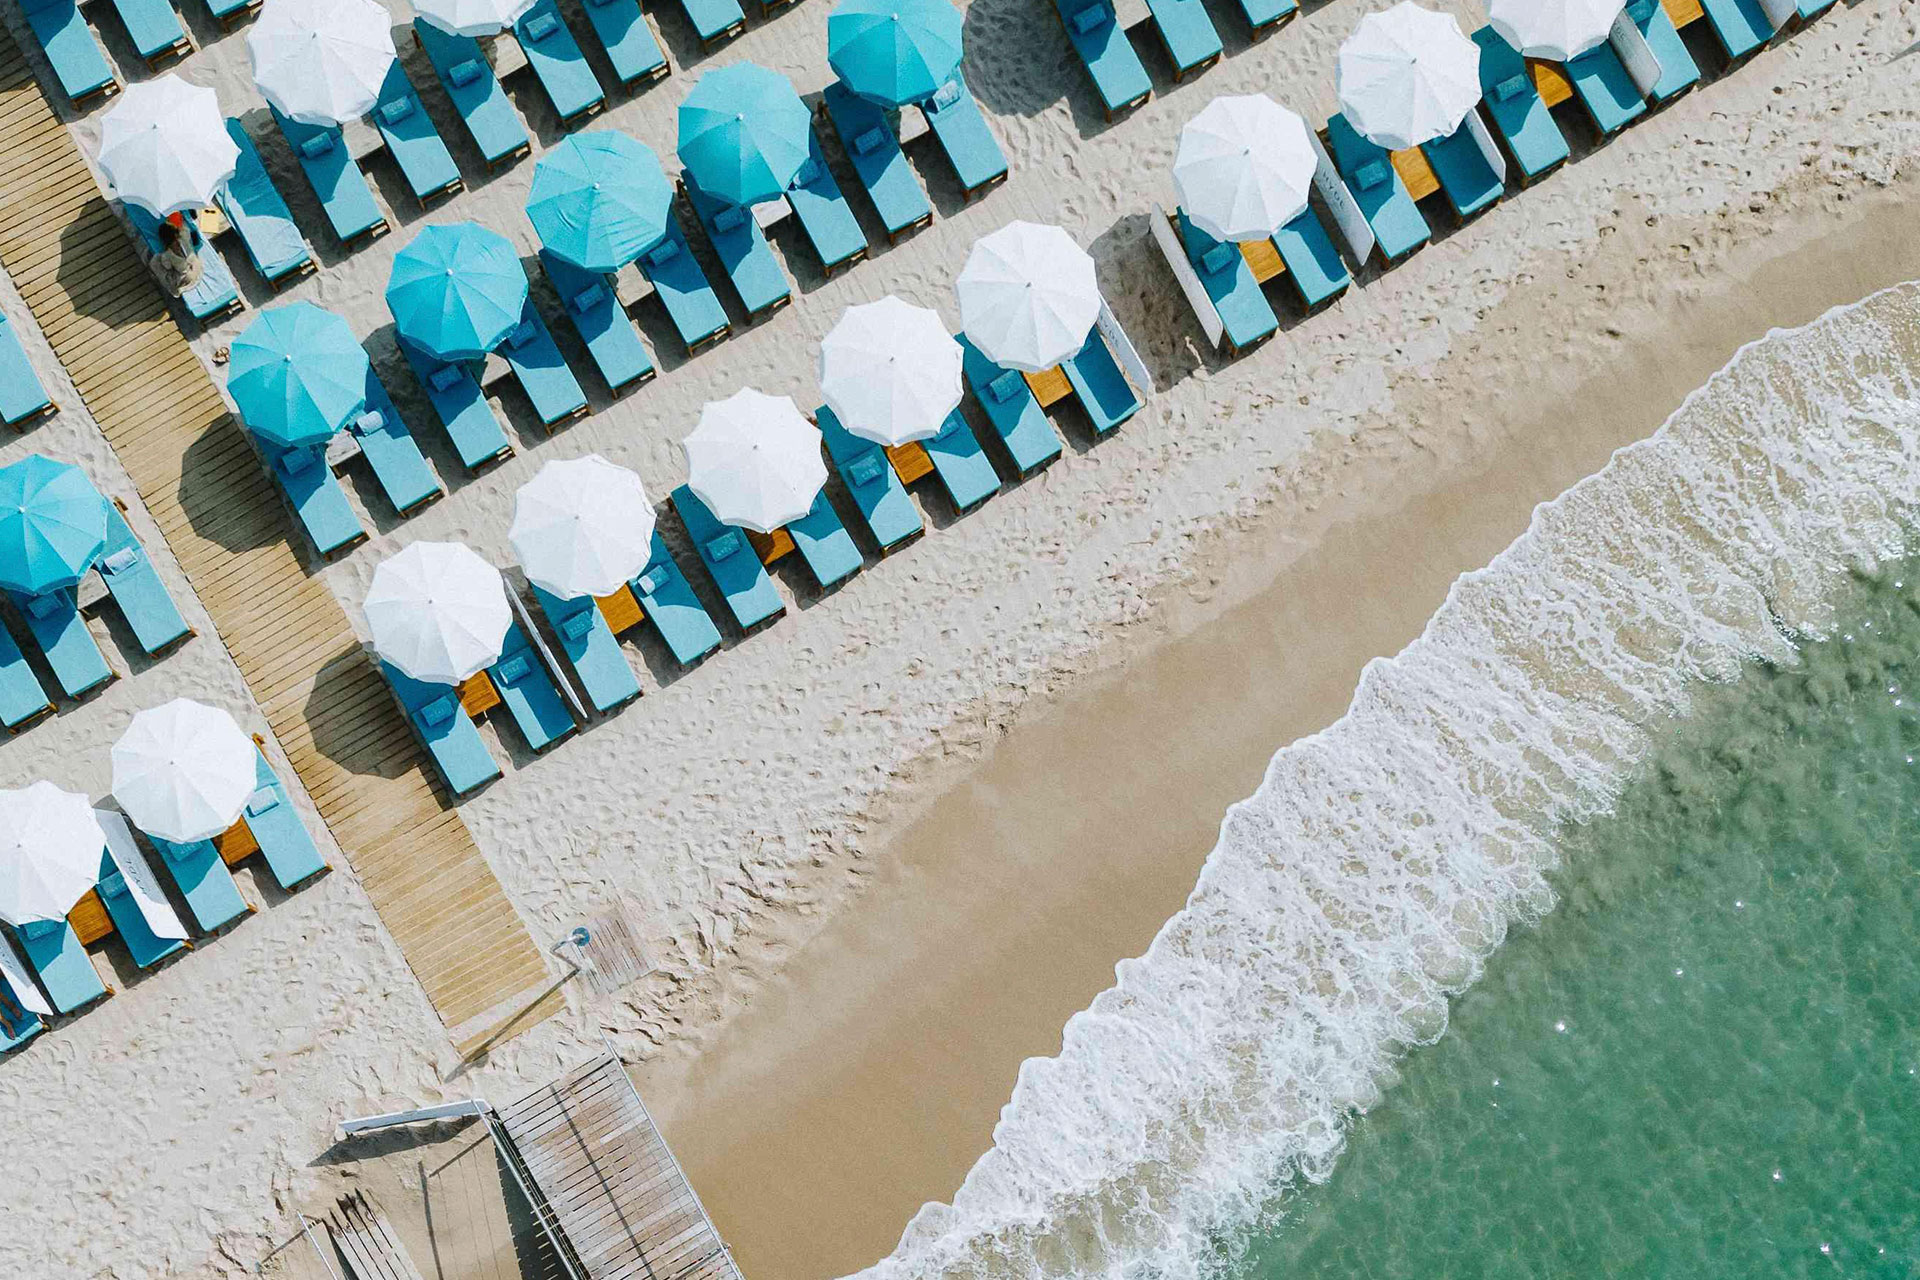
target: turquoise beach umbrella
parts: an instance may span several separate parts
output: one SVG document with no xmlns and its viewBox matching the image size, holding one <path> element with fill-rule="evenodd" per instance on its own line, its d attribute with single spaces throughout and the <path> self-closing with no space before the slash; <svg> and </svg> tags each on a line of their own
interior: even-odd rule
<svg viewBox="0 0 1920 1280">
<path fill-rule="evenodd" d="M 704 74 L 678 110 L 678 154 L 702 190 L 716 198 L 741 206 L 779 198 L 809 156 L 811 114 L 785 77 L 757 65 L 743 62 Z"/>
<path fill-rule="evenodd" d="M 637 258 L 664 238 L 673 193 L 652 150 L 626 134 L 610 130 L 573 135 L 546 153 L 536 166 L 526 210 L 545 248 L 587 272 L 610 272 Z"/>
<path fill-rule="evenodd" d="M 103 551 L 107 527 L 106 502 L 79 468 L 35 454 L 0 469 L 0 586 L 34 596 L 77 583 Z"/>
<path fill-rule="evenodd" d="M 394 259 L 385 296 L 400 335 L 436 358 L 450 362 L 479 359 L 505 339 L 520 323 L 529 285 L 513 245 L 506 238 L 470 221 L 426 227 Z"/>
<path fill-rule="evenodd" d="M 307 301 L 263 311 L 231 344 L 227 385 L 249 430 L 284 449 L 324 443 L 364 407 L 369 360 L 346 321 Z"/>
<path fill-rule="evenodd" d="M 854 92 L 891 109 L 929 98 L 959 70 L 962 54 L 962 15 L 945 0 L 841 0 L 828 18 L 829 63 L 840 79 Z"/>
</svg>

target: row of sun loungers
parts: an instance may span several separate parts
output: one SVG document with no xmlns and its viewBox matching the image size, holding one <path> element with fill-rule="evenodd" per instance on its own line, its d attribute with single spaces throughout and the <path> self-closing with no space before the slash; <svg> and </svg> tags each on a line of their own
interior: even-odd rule
<svg viewBox="0 0 1920 1280">
<path fill-rule="evenodd" d="M 1624 11 L 1654 53 L 1659 72 L 1644 95 L 1615 48 L 1606 44 L 1555 70 L 1539 70 L 1489 26 L 1476 31 L 1485 123 L 1505 173 L 1498 170 L 1468 123 L 1451 135 L 1418 147 L 1421 190 L 1412 190 L 1403 166 L 1411 152 L 1396 156 L 1365 138 L 1339 113 L 1329 119 L 1321 137 L 1328 158 L 1372 236 L 1373 249 L 1384 265 L 1393 265 L 1428 242 L 1432 233 L 1419 201 L 1432 193 L 1444 199 L 1456 220 L 1464 221 L 1489 208 L 1505 194 L 1508 174 L 1523 187 L 1566 163 L 1571 151 L 1545 92 L 1563 84 L 1564 97 L 1577 100 L 1602 138 L 1695 85 L 1701 76 L 1662 0 L 1636 0 Z M 1340 252 L 1311 207 L 1266 243 L 1243 246 L 1218 242 L 1176 210 L 1169 220 L 1192 277 L 1211 305 L 1228 349 L 1238 354 L 1276 333 L 1279 320 L 1262 286 L 1282 275 L 1308 313 L 1338 297 L 1351 282 Z M 1716 29 L 1738 35 L 1735 16 L 1713 17 L 1717 0 L 1699 11 Z M 1058 0 L 1071 35 L 1074 0 Z M 1734 38 L 1722 43 L 1731 58 L 1746 44 Z M 1821 0 L 1808 0 L 1814 7 L 1801 20 L 1825 7 Z M 1091 20 L 1075 47 L 1090 40 Z"/>
<path fill-rule="evenodd" d="M 174 891 L 169 892 L 139 848 L 131 826 L 120 812 L 96 811 L 107 839 L 96 887 L 65 920 L 36 922 L 0 931 L 0 1055 L 19 1047 L 43 1029 L 43 1020 L 23 1007 L 19 986 L 34 984 L 57 1015 L 74 1014 L 111 994 L 88 955 L 88 948 L 116 937 L 137 967 L 148 970 L 186 953 L 193 945 L 186 938 L 162 936 L 155 925 L 203 937 L 218 933 L 252 913 L 229 868 L 257 853 L 278 885 L 291 894 L 330 869 L 263 753 L 256 752 L 256 787 L 234 829 L 217 839 L 182 845 L 148 837 Z"/>
<path fill-rule="evenodd" d="M 117 507 L 109 503 L 107 541 L 96 572 L 143 654 L 158 658 L 194 635 Z M 83 617 L 77 589 L 64 588 L 33 596 L 12 592 L 5 593 L 54 680 L 57 695 L 77 702 L 117 678 Z M 24 656 L 10 629 L 0 624 L 0 723 L 15 733 L 53 710 L 52 698 Z"/>
<path fill-rule="evenodd" d="M 604 599 L 561 599 L 535 586 L 532 596 L 557 642 L 558 657 L 546 649 L 525 615 L 512 626 L 500 660 L 458 688 L 413 680 L 386 663 L 381 668 L 451 791 L 462 796 L 498 778 L 501 768 L 478 730 L 477 717 L 503 707 L 529 749 L 541 753 L 577 729 L 569 684 L 584 694 L 583 715 L 608 714 L 642 695 L 618 637 L 644 621 L 651 624 L 678 664 L 694 665 L 719 648 L 722 632 L 656 530 L 648 566 L 620 591 Z M 679 487 L 668 498 L 734 629 L 743 635 L 773 623 L 787 607 L 767 568 L 788 553 L 795 554 L 818 590 L 831 590 L 865 567 L 860 534 L 884 557 L 924 534 L 924 521 L 906 486 L 924 476 L 933 476 L 956 512 L 973 510 L 1003 488 L 1002 472 L 958 409 L 929 440 L 892 451 L 850 434 L 824 405 L 815 413 L 827 455 L 852 507 L 851 525 L 824 488 L 807 515 L 768 537 L 722 523 L 688 487 Z M 1028 477 L 1061 456 L 1062 442 L 1027 377 L 992 364 L 961 336 L 965 378 L 1014 477 Z M 1077 398 L 1096 436 L 1108 435 L 1142 406 L 1098 330 L 1060 371 L 1062 393 Z M 544 263 L 564 299 L 586 296 L 582 304 L 566 303 L 574 317 L 612 307 L 604 281 L 548 258 Z M 409 350 L 415 371 L 432 380 L 433 362 Z M 457 370 L 476 396 L 470 372 Z"/>
</svg>

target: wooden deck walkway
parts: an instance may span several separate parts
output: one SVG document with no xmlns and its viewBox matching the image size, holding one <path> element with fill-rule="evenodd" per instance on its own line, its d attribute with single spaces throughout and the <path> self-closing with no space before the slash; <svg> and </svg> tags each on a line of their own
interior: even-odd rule
<svg viewBox="0 0 1920 1280">
<path fill-rule="evenodd" d="M 11 35 L 0 27 L 0 259 L 164 534 L 301 779 L 456 1043 L 480 1043 L 510 1018 L 525 1027 L 558 1007 L 545 961 L 480 853 L 330 589 L 308 575 L 293 547 L 291 518 L 257 456 L 169 312 L 164 299 Z"/>
<path fill-rule="evenodd" d="M 498 1112 L 499 1121 L 537 1193 L 536 1211 L 549 1210 L 585 1280 L 742 1280 L 731 1256 L 645 1108 L 618 1058 L 609 1052 Z"/>
</svg>

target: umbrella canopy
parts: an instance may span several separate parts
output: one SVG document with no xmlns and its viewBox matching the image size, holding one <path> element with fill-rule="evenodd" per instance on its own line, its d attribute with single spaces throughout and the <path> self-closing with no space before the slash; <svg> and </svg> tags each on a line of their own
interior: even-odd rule
<svg viewBox="0 0 1920 1280">
<path fill-rule="evenodd" d="M 1524 55 L 1559 62 L 1566 62 L 1607 42 L 1613 23 L 1624 7 L 1624 0 L 1490 0 L 1488 10 L 1490 22 L 1500 36 Z"/>
<path fill-rule="evenodd" d="M 414 680 L 455 685 L 498 660 L 512 617 L 499 571 L 462 543 L 414 542 L 377 566 L 363 606 L 378 654 Z"/>
<path fill-rule="evenodd" d="M 369 359 L 346 322 L 335 314 L 304 301 L 263 311 L 231 344 L 227 385 L 248 428 L 283 449 L 324 443 L 364 408 Z"/>
<path fill-rule="evenodd" d="M 1408 148 L 1453 133 L 1480 99 L 1479 50 L 1451 17 L 1403 0 L 1388 10 L 1365 15 L 1339 50 L 1336 75 L 1339 98 L 1350 123 L 1375 144 L 1393 151 Z"/>
<path fill-rule="evenodd" d="M 705 73 L 679 108 L 677 153 L 702 190 L 720 200 L 748 206 L 781 196 L 810 154 L 811 115 L 786 77 L 752 63 L 742 62 Z"/>
<path fill-rule="evenodd" d="M 426 227 L 394 258 L 385 297 L 401 336 L 441 360 L 451 362 L 478 359 L 499 344 L 519 324 L 528 293 L 528 281 L 513 246 L 505 237 L 469 221 Z"/>
<path fill-rule="evenodd" d="M 234 174 L 239 149 L 227 133 L 215 92 L 170 75 L 130 85 L 101 122 L 99 165 L 119 197 L 159 217 L 209 206 L 217 190 Z"/>
<path fill-rule="evenodd" d="M 30 595 L 76 584 L 104 549 L 107 525 L 106 502 L 79 468 L 35 454 L 0 469 L 0 586 Z"/>
<path fill-rule="evenodd" d="M 256 756 L 253 742 L 226 711 L 183 698 L 138 712 L 111 751 L 113 795 L 130 819 L 143 830 L 166 841 L 185 843 L 209 839 L 233 826 L 256 787 Z"/>
<path fill-rule="evenodd" d="M 1079 351 L 1100 313 L 1101 301 L 1093 260 L 1058 226 L 1015 221 L 975 242 L 956 284 L 965 336 L 996 364 L 1028 372 L 1045 372 Z"/>
<path fill-rule="evenodd" d="M 821 344 L 818 376 L 828 406 L 851 433 L 884 445 L 892 446 L 935 436 L 962 396 L 962 350 L 936 312 L 890 297 L 849 308 Z"/>
<path fill-rule="evenodd" d="M 639 476 L 594 454 L 574 459 L 548 462 L 517 494 L 509 538 L 530 581 L 561 598 L 610 595 L 642 572 L 650 559 L 655 517 Z"/>
<path fill-rule="evenodd" d="M 827 21 L 829 60 L 833 70 L 852 91 L 891 109 L 927 99 L 956 74 L 961 64 L 963 19 L 958 10 L 944 0 L 840 0 Z"/>
<path fill-rule="evenodd" d="M 389 12 L 374 0 L 269 0 L 246 37 L 256 85 L 269 102 L 285 116 L 311 125 L 333 125 L 364 116 L 372 110 L 395 56 Z"/>
<path fill-rule="evenodd" d="M 16 927 L 36 921 L 60 921 L 98 881 L 106 839 L 87 797 L 66 791 L 47 781 L 38 781 L 23 790 L 0 790 L 0 919 Z"/>
<path fill-rule="evenodd" d="M 689 468 L 688 485 L 721 521 L 765 533 L 806 516 L 826 479 L 820 431 L 804 418 L 788 396 L 772 396 L 744 388 L 725 400 L 705 404 L 695 430 L 682 442 Z"/>
<path fill-rule="evenodd" d="M 1305 210 L 1318 160 L 1303 119 L 1265 95 L 1217 97 L 1181 129 L 1173 176 L 1186 214 L 1201 230 L 1221 240 L 1237 242 L 1266 238 Z"/>
<path fill-rule="evenodd" d="M 651 148 L 618 131 L 599 131 L 571 136 L 545 154 L 537 164 L 526 210 L 545 248 L 587 271 L 606 273 L 618 269 L 658 243 L 666 233 L 673 193 Z"/>
<path fill-rule="evenodd" d="M 452 34 L 475 37 L 495 34 L 511 25 L 531 7 L 535 0 L 414 0 L 413 8 L 417 16 Z"/>
</svg>

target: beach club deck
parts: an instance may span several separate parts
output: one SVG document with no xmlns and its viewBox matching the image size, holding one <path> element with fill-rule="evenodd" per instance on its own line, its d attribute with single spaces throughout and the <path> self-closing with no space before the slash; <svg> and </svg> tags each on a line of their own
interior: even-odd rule
<svg viewBox="0 0 1920 1280">
<path fill-rule="evenodd" d="M 279 742 L 457 1046 L 484 1045 L 559 1008 L 544 959 L 483 858 L 331 591 L 302 565 L 286 510 L 197 356 L 185 341 L 153 280 L 10 33 L 0 34 L 0 259 L 139 492 L 249 685 Z"/>
</svg>

